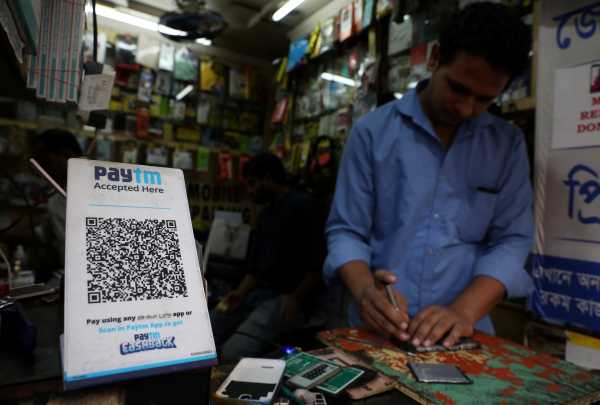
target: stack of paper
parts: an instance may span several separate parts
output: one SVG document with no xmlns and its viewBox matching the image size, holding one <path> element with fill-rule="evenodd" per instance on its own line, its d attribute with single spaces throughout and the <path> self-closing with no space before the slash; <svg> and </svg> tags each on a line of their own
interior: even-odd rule
<svg viewBox="0 0 600 405">
<path fill-rule="evenodd" d="M 36 89 L 37 97 L 55 102 L 77 101 L 79 86 L 81 77 L 80 60 L 84 24 L 85 20 L 84 10 L 85 0 L 46 0 L 41 2 L 40 26 L 38 32 L 38 51 L 36 55 L 29 58 L 27 87 Z"/>
</svg>

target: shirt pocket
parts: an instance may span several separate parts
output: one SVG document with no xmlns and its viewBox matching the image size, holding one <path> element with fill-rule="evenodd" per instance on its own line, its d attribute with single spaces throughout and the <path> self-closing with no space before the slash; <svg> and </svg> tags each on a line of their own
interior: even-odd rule
<svg viewBox="0 0 600 405">
<path fill-rule="evenodd" d="M 494 213 L 498 194 L 493 192 L 481 191 L 474 188 L 468 188 L 465 192 L 463 200 L 463 206 L 460 225 L 459 223 L 459 236 L 462 241 L 475 243 L 481 242 L 485 237 Z"/>
</svg>

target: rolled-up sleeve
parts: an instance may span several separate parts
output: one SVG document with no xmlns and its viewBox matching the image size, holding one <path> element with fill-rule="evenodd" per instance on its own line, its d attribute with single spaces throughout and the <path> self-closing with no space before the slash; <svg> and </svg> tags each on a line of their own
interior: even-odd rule
<svg viewBox="0 0 600 405">
<path fill-rule="evenodd" d="M 524 264 L 532 246 L 533 236 L 532 194 L 526 146 L 521 131 L 515 128 L 516 134 L 510 158 L 507 163 L 497 201 L 492 222 L 488 231 L 488 240 L 483 252 L 476 263 L 475 276 L 489 276 L 501 282 L 505 288 L 508 297 L 519 297 L 528 295 L 533 287 L 532 280 L 525 270 Z"/>
<path fill-rule="evenodd" d="M 324 278 L 327 285 L 337 281 L 337 271 L 345 264 L 351 261 L 360 260 L 370 265 L 371 257 L 371 249 L 369 243 L 369 237 L 371 232 L 374 201 L 372 171 L 372 141 L 368 129 L 364 127 L 361 120 L 354 127 L 346 144 L 338 175 L 335 193 L 331 209 L 325 229 L 327 239 L 328 253 L 324 266 Z"/>
</svg>

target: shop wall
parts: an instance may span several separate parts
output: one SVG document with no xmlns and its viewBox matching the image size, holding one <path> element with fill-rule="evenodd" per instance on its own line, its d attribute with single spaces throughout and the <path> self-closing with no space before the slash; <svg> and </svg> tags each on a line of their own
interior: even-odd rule
<svg viewBox="0 0 600 405">
<path fill-rule="evenodd" d="M 541 2 L 541 23 L 540 27 L 536 125 L 535 181 L 536 261 L 532 272 L 536 287 L 532 300 L 532 308 L 539 315 L 552 322 L 596 332 L 600 331 L 600 203 L 599 195 L 600 149 L 600 93 L 593 89 L 595 80 L 600 81 L 600 31 L 599 26 L 600 2 L 586 0 L 572 1 L 546 0 Z"/>
</svg>

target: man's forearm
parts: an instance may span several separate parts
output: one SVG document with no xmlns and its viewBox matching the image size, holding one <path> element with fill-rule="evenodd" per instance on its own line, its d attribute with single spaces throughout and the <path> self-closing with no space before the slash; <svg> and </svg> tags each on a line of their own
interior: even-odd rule
<svg viewBox="0 0 600 405">
<path fill-rule="evenodd" d="M 338 272 L 340 278 L 352 294 L 354 298 L 359 299 L 361 296 L 365 288 L 374 284 L 374 277 L 366 262 L 357 260 L 351 261 L 343 265 Z"/>
<path fill-rule="evenodd" d="M 502 283 L 491 277 L 485 276 L 478 276 L 473 281 L 450 306 L 454 310 L 466 317 L 474 324 L 480 319 L 489 314 L 496 304 L 503 299 L 505 293 L 505 289 Z"/>
</svg>

